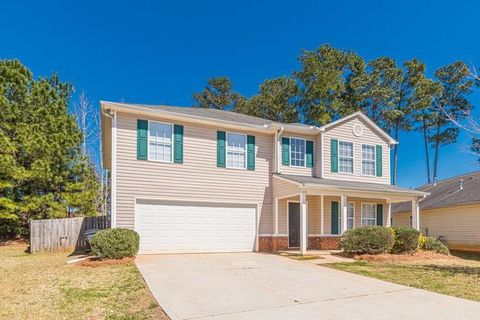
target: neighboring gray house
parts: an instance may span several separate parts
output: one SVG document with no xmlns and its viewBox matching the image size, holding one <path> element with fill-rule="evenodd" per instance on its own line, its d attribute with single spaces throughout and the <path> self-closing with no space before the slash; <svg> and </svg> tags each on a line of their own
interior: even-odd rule
<svg viewBox="0 0 480 320">
<path fill-rule="evenodd" d="M 420 228 L 421 232 L 427 235 L 441 238 L 447 244 L 449 248 L 455 250 L 480 251 L 480 170 L 470 173 L 439 181 L 435 184 L 427 184 L 417 189 L 431 194 L 424 200 L 420 202 Z M 395 204 L 392 208 L 393 225 L 403 225 L 408 226 L 412 224 L 411 220 L 410 203 L 402 203 L 400 204 Z"/>
</svg>

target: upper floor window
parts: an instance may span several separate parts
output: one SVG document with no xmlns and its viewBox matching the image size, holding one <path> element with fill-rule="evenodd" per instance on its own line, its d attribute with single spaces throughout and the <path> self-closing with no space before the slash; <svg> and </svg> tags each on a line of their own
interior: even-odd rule
<svg viewBox="0 0 480 320">
<path fill-rule="evenodd" d="M 246 163 L 246 136 L 243 134 L 227 133 L 227 146 L 226 150 L 227 158 L 227 168 L 245 169 Z"/>
<path fill-rule="evenodd" d="M 339 149 L 338 153 L 339 157 L 339 164 L 338 168 L 340 173 L 353 173 L 353 161 L 354 163 L 353 154 L 353 142 L 339 141 L 338 144 Z"/>
<path fill-rule="evenodd" d="M 168 124 L 150 121 L 149 123 L 148 150 L 149 160 L 153 160 L 167 162 L 172 162 L 172 125 Z"/>
<path fill-rule="evenodd" d="M 290 138 L 290 165 L 292 166 L 301 167 L 305 167 L 306 143 L 305 139 L 295 138 Z"/>
<path fill-rule="evenodd" d="M 361 224 L 364 225 L 375 225 L 376 223 L 376 204 L 368 204 L 364 203 L 363 205 L 362 203 L 361 218 Z"/>
<path fill-rule="evenodd" d="M 362 174 L 365 175 L 369 175 L 374 176 L 375 174 L 376 157 L 375 156 L 375 146 L 371 145 L 367 145 L 363 144 L 362 147 Z"/>
</svg>

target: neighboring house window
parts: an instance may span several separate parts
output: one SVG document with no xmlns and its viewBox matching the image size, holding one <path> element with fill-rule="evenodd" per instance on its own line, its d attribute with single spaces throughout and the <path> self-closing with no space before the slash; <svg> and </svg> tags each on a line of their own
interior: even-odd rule
<svg viewBox="0 0 480 320">
<path fill-rule="evenodd" d="M 149 124 L 149 142 L 148 146 L 149 152 L 149 160 L 153 160 L 167 162 L 172 162 L 172 125 L 150 121 Z"/>
<path fill-rule="evenodd" d="M 348 203 L 347 206 L 347 230 L 353 229 L 354 227 L 354 203 Z"/>
<path fill-rule="evenodd" d="M 290 165 L 292 166 L 301 167 L 305 167 L 305 156 L 306 154 L 305 141 L 304 139 L 294 138 L 290 138 Z"/>
<path fill-rule="evenodd" d="M 227 133 L 227 168 L 245 169 L 246 161 L 246 136 L 243 134 Z"/>
<path fill-rule="evenodd" d="M 376 223 L 376 204 L 362 204 L 361 217 L 361 224 L 364 225 L 375 225 Z"/>
<path fill-rule="evenodd" d="M 339 141 L 339 172 L 342 173 L 353 173 L 353 142 Z"/>
<path fill-rule="evenodd" d="M 369 175 L 374 176 L 375 174 L 375 167 L 376 163 L 375 152 L 375 146 L 371 145 L 367 145 L 363 144 L 362 147 L 362 174 L 365 175 Z"/>
</svg>

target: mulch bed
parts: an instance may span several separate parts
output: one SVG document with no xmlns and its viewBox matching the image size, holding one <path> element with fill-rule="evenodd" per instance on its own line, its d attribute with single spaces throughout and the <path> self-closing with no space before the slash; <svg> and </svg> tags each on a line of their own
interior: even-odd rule
<svg viewBox="0 0 480 320">
<path fill-rule="evenodd" d="M 111 266 L 114 265 L 122 265 L 127 264 L 135 260 L 131 257 L 128 257 L 120 259 L 101 259 L 93 257 L 81 261 L 75 264 L 78 266 L 93 267 Z"/>
<path fill-rule="evenodd" d="M 400 262 L 405 261 L 405 262 L 425 260 L 444 259 L 458 259 L 455 257 L 441 254 L 430 251 L 417 251 L 417 252 L 406 254 L 384 254 L 372 255 L 368 254 L 360 255 L 356 255 L 353 257 L 355 260 L 359 260 L 379 262 L 394 262 L 398 261 Z"/>
</svg>

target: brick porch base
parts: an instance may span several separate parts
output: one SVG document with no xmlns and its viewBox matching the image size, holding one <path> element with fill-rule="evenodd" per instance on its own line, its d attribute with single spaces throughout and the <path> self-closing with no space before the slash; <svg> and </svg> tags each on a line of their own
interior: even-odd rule
<svg viewBox="0 0 480 320">
<path fill-rule="evenodd" d="M 280 250 L 288 250 L 288 237 L 282 236 L 278 237 L 272 236 L 259 236 L 259 252 L 274 252 Z M 339 248 L 339 236 L 308 236 L 308 249 L 323 250 L 335 250 Z"/>
</svg>

